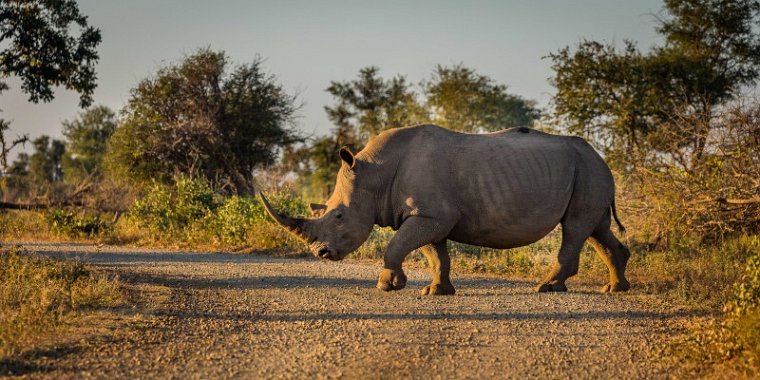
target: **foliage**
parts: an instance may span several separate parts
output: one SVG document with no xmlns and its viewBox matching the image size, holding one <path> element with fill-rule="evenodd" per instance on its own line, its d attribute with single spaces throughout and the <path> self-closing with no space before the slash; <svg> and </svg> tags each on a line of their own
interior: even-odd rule
<svg viewBox="0 0 760 380">
<path fill-rule="evenodd" d="M 218 205 L 214 200 L 214 193 L 207 181 L 201 178 L 191 178 L 184 176 L 178 176 L 173 182 L 172 187 L 159 183 L 154 183 L 144 198 L 136 200 L 129 213 L 143 226 L 158 234 L 165 233 L 175 233 L 183 230 L 195 222 L 205 217 L 213 211 Z"/>
<path fill-rule="evenodd" d="M 50 228 L 53 233 L 69 237 L 86 237 L 91 238 L 102 234 L 111 230 L 111 225 L 96 215 L 87 215 L 77 214 L 67 210 L 60 209 L 47 212 L 46 219 Z"/>
<path fill-rule="evenodd" d="M 337 137 L 342 137 L 347 141 L 337 141 L 340 145 L 359 144 L 387 129 L 403 127 L 419 123 L 427 119 L 425 111 L 418 102 L 414 93 L 404 76 L 398 75 L 386 81 L 379 76 L 379 68 L 373 66 L 360 69 L 358 79 L 346 82 L 339 82 L 333 81 L 327 90 L 336 100 L 336 105 L 325 107 L 329 119 L 337 128 L 336 133 Z"/>
<path fill-rule="evenodd" d="M 24 346 L 24 341 L 39 333 L 50 329 L 59 324 L 67 316 L 82 309 L 112 304 L 119 301 L 118 281 L 100 274 L 88 271 L 81 262 L 59 261 L 19 251 L 15 248 L 0 250 L 0 355 L 13 354 Z"/>
<path fill-rule="evenodd" d="M 258 248 L 272 248 L 283 245 L 292 246 L 298 243 L 291 236 L 273 221 L 259 201 L 253 198 L 233 196 L 227 198 L 208 219 L 207 229 L 210 229 L 216 239 L 226 244 L 243 244 L 247 243 Z M 276 209 L 289 215 L 296 215 L 305 216 L 309 213 L 306 204 L 294 197 L 284 192 L 276 192 L 268 196 L 273 205 Z M 263 232 L 269 235 L 267 236 L 261 233 Z"/>
<path fill-rule="evenodd" d="M 96 106 L 81 112 L 75 119 L 63 122 L 62 126 L 65 139 L 66 151 L 61 164 L 66 181 L 81 180 L 88 176 L 100 171 L 100 166 L 106 148 L 106 144 L 116 127 L 116 117 L 114 112 L 106 106 Z"/>
<path fill-rule="evenodd" d="M 739 282 L 734 285 L 735 297 L 733 301 L 727 306 L 726 310 L 734 316 L 739 317 L 750 314 L 754 314 L 760 307 L 760 249 L 756 249 L 753 253 L 747 260 L 743 276 Z M 760 242 L 757 243 L 755 248 L 760 248 Z"/>
<path fill-rule="evenodd" d="M 423 83 L 423 87 L 426 98 L 426 105 L 431 115 L 431 121 L 436 124 L 448 129 L 470 133 L 494 131 L 512 127 L 531 126 L 534 120 L 537 120 L 540 114 L 533 101 L 528 101 L 517 95 L 508 94 L 504 85 L 498 84 L 492 79 L 487 76 L 478 74 L 472 69 L 459 64 L 451 67 L 437 66 L 430 80 Z"/>
<path fill-rule="evenodd" d="M 225 53 L 201 49 L 178 64 L 160 68 L 154 77 L 145 79 L 131 91 L 131 97 L 125 109 L 123 122 L 115 131 L 110 141 L 106 160 L 115 177 L 126 177 L 139 184 L 150 180 L 167 183 L 178 173 L 195 173 L 201 175 L 218 187 L 233 193 L 252 194 L 252 177 L 254 168 L 273 163 L 279 148 L 300 140 L 291 125 L 296 108 L 294 97 L 289 95 L 275 82 L 275 78 L 264 73 L 261 68 L 261 60 L 231 68 Z"/>
<path fill-rule="evenodd" d="M 26 153 L 22 152 L 17 155 L 17 157 L 10 166 L 7 171 L 7 173 L 13 176 L 24 176 L 29 174 L 30 156 Z"/>
<path fill-rule="evenodd" d="M 175 179 L 172 185 L 155 183 L 144 197 L 136 201 L 130 211 L 131 218 L 140 227 L 148 230 L 154 239 L 170 243 L 174 241 L 207 244 L 215 242 L 224 246 L 244 244 L 257 249 L 268 249 L 286 246 L 297 247 L 297 242 L 289 233 L 273 222 L 257 199 L 243 196 L 231 196 L 223 197 L 214 193 L 207 180 L 200 178 L 191 178 L 180 176 Z M 290 215 L 308 215 L 308 206 L 288 192 L 278 191 L 267 195 L 275 208 Z"/>
<path fill-rule="evenodd" d="M 755 236 L 755 245 L 747 258 L 742 277 L 734 286 L 734 295 L 724 308 L 725 316 L 721 321 L 712 324 L 688 337 L 685 344 L 681 344 L 681 352 L 684 356 L 703 363 L 722 364 L 737 368 L 750 378 L 756 375 L 760 368 L 760 313 L 760 257 L 760 240 Z"/>
<path fill-rule="evenodd" d="M 41 100 L 47 102 L 53 99 L 53 86 L 62 86 L 80 93 L 80 106 L 85 107 L 91 104 L 96 78 L 94 67 L 99 58 L 95 49 L 101 41 L 100 31 L 88 25 L 86 16 L 81 15 L 75 0 L 8 0 L 0 2 L 0 44 L 4 49 L 0 51 L 0 74 L 4 77 L 17 74 L 22 81 L 22 90 L 29 94 L 30 100 L 35 103 Z M 0 90 L 8 88 L 4 82 L 0 82 Z"/>
<path fill-rule="evenodd" d="M 689 73 L 679 72 L 674 79 L 678 81 L 677 85 L 699 94 L 709 94 L 708 102 L 719 103 L 733 98 L 737 95 L 736 91 L 740 86 L 754 84 L 760 73 L 760 33 L 757 29 L 760 15 L 760 3 L 756 0 L 665 0 L 665 8 L 669 16 L 662 20 L 658 30 L 666 39 L 666 45 L 657 52 L 674 61 L 681 61 L 679 69 L 686 69 Z"/>
<path fill-rule="evenodd" d="M 14 210 L 0 212 L 0 238 L 3 241 L 17 241 L 22 240 L 45 239 L 51 238 L 48 224 L 44 213 L 39 211 Z"/>
<path fill-rule="evenodd" d="M 554 101 L 556 115 L 566 122 L 571 132 L 589 137 L 602 148 L 611 162 L 617 167 L 628 169 L 633 165 L 652 158 L 661 159 L 664 153 L 675 164 L 689 170 L 704 162 L 710 132 L 720 125 L 720 119 L 715 117 L 716 109 L 736 97 L 742 88 L 753 85 L 760 74 L 760 35 L 753 27 L 760 20 L 760 2 L 753 0 L 668 0 L 665 4 L 666 16 L 661 19 L 658 30 L 665 38 L 666 43 L 646 54 L 639 52 L 633 43 L 627 41 L 622 51 L 617 51 L 614 46 L 592 41 L 582 41 L 574 51 L 567 47 L 550 55 L 556 75 L 551 82 L 558 89 Z"/>
<path fill-rule="evenodd" d="M 662 119 L 656 119 L 662 114 L 668 113 L 659 111 L 653 87 L 649 82 L 649 76 L 644 70 L 648 65 L 647 58 L 641 55 L 631 42 L 626 42 L 624 49 L 620 53 L 612 46 L 592 41 L 583 41 L 573 52 L 567 47 L 549 56 L 554 62 L 552 67 L 556 74 L 551 80 L 557 91 L 554 100 L 555 112 L 567 126 L 569 132 L 583 135 L 604 150 L 608 161 L 618 166 L 623 166 L 630 159 L 635 159 L 639 149 L 647 151 L 642 145 L 642 135 L 646 135 Z"/>
<path fill-rule="evenodd" d="M 628 266 L 629 277 L 638 283 L 641 289 L 647 293 L 659 295 L 662 299 L 680 305 L 716 311 L 732 298 L 732 285 L 741 278 L 744 262 L 760 248 L 760 239 L 755 235 L 738 235 L 713 244 L 689 247 L 654 247 L 631 240 L 632 256 Z"/>
<path fill-rule="evenodd" d="M 314 138 L 309 143 L 299 147 L 285 149 L 282 161 L 283 170 L 294 172 L 297 176 L 298 187 L 302 189 L 305 197 L 321 201 L 328 198 L 332 192 L 335 181 L 335 176 L 340 168 L 341 162 L 338 157 L 338 152 L 343 145 L 357 145 L 353 144 L 347 144 L 341 145 L 341 141 L 346 141 L 343 137 L 333 135 Z"/>
</svg>

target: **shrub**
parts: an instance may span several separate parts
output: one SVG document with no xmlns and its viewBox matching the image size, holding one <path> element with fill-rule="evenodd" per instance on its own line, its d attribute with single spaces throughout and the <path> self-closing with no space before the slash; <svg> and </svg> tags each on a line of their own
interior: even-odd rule
<svg viewBox="0 0 760 380">
<path fill-rule="evenodd" d="M 206 229 L 211 228 L 211 233 L 223 243 L 234 244 L 249 242 L 258 248 L 274 248 L 279 244 L 293 246 L 296 241 L 285 231 L 273 222 L 258 199 L 236 196 L 232 196 L 225 199 L 215 212 L 209 215 Z M 280 191 L 271 193 L 268 197 L 273 206 L 280 212 L 293 216 L 305 217 L 308 213 L 308 208 L 306 204 L 288 193 Z"/>
<path fill-rule="evenodd" d="M 687 167 L 675 164 L 668 156 L 661 157 L 635 169 L 617 184 L 622 184 L 621 210 L 636 226 L 642 238 L 655 244 L 673 249 L 693 249 L 702 245 L 719 243 L 727 237 L 760 234 L 760 180 L 760 138 L 760 104 L 746 106 L 737 105 L 719 114 L 722 126 L 710 134 L 705 155 L 697 164 Z M 688 136 L 687 140 L 696 136 Z"/>
<path fill-rule="evenodd" d="M 750 256 L 747 262 L 744 274 L 740 282 L 735 285 L 735 289 L 736 297 L 730 306 L 730 309 L 733 314 L 739 316 L 747 314 L 751 311 L 760 307 L 760 250 L 754 252 L 754 255 Z"/>
<path fill-rule="evenodd" d="M 352 255 L 354 258 L 369 259 L 375 259 L 382 258 L 382 255 L 394 234 L 391 228 L 375 226 L 374 227 L 368 238 Z"/>
<path fill-rule="evenodd" d="M 0 212 L 0 235 L 3 241 L 13 241 L 23 239 L 38 239 L 42 236 L 47 236 L 50 227 L 45 213 L 40 211 L 30 210 L 6 210 Z"/>
<path fill-rule="evenodd" d="M 71 237 L 93 237 L 111 230 L 111 225 L 96 215 L 90 215 L 76 214 L 70 211 L 69 210 L 53 210 L 46 215 L 46 220 L 51 231 L 56 234 Z"/>
<path fill-rule="evenodd" d="M 735 286 L 735 299 L 727 305 L 726 310 L 729 316 L 723 326 L 729 333 L 725 335 L 731 338 L 727 343 L 728 349 L 724 350 L 728 355 L 745 356 L 751 367 L 760 368 L 760 250 L 756 250 L 748 260 L 742 279 Z"/>
<path fill-rule="evenodd" d="M 142 199 L 137 199 L 129 212 L 139 225 L 146 227 L 155 234 L 171 233 L 175 234 L 183 231 L 198 220 L 207 216 L 216 208 L 217 204 L 214 200 L 214 193 L 207 181 L 200 178 L 193 179 L 185 176 L 177 176 L 172 185 L 167 186 L 159 183 L 153 183 L 148 192 Z"/>
<path fill-rule="evenodd" d="M 175 178 L 173 185 L 154 184 L 143 198 L 135 202 L 131 209 L 131 218 L 139 226 L 147 229 L 154 238 L 165 243 L 220 244 L 224 246 L 245 244 L 257 249 L 271 249 L 285 246 L 293 248 L 298 246 L 297 240 L 270 219 L 259 200 L 251 197 L 235 196 L 223 197 L 215 193 L 207 181 L 202 178 L 193 179 L 182 176 Z M 305 216 L 309 213 L 307 205 L 286 191 L 272 191 L 268 196 L 273 206 L 279 211 L 294 216 Z"/>
<path fill-rule="evenodd" d="M 747 260 L 740 280 L 733 287 L 733 297 L 724 308 L 725 316 L 722 321 L 708 325 L 705 329 L 696 332 L 687 339 L 683 352 L 686 356 L 701 362 L 712 363 L 736 363 L 738 368 L 745 372 L 756 372 L 760 367 L 760 238 L 754 235 L 755 246 Z"/>
</svg>

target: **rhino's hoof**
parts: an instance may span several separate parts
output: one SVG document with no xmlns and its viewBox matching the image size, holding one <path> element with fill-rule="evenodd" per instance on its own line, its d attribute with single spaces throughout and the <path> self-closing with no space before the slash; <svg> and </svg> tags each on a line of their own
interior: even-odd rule
<svg viewBox="0 0 760 380">
<path fill-rule="evenodd" d="M 604 293 L 609 292 L 615 292 L 626 291 L 630 289 L 630 284 L 626 281 L 622 281 L 624 282 L 610 283 L 606 284 L 599 290 Z"/>
<path fill-rule="evenodd" d="M 404 288 L 408 279 L 402 270 L 383 269 L 383 270 L 380 274 L 377 285 L 378 289 L 385 291 L 399 290 Z"/>
<path fill-rule="evenodd" d="M 558 283 L 552 284 L 548 283 L 544 283 L 537 286 L 536 291 L 539 292 L 565 292 L 568 290 L 565 284 L 563 283 Z"/>
<path fill-rule="evenodd" d="M 425 286 L 421 291 L 422 296 L 430 295 L 455 295 L 455 288 L 450 284 L 432 284 L 427 286 Z"/>
</svg>

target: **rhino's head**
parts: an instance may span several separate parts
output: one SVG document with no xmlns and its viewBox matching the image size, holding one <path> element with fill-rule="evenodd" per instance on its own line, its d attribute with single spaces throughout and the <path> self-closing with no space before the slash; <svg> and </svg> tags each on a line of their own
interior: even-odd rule
<svg viewBox="0 0 760 380">
<path fill-rule="evenodd" d="M 374 224 L 376 203 L 371 190 L 361 187 L 365 185 L 357 175 L 366 164 L 356 159 L 349 149 L 344 147 L 340 152 L 340 156 L 343 162 L 339 172 L 334 193 L 329 199 L 326 205 L 312 205 L 312 211 L 316 217 L 307 219 L 290 217 L 279 213 L 273 209 L 263 194 L 260 195 L 264 205 L 269 214 L 280 224 L 308 245 L 314 255 L 323 259 L 340 260 L 359 247 L 368 237 Z"/>
</svg>

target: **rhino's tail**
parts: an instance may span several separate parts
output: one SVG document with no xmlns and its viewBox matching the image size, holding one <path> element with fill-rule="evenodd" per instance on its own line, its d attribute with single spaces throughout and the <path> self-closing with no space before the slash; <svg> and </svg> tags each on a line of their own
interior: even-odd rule
<svg viewBox="0 0 760 380">
<path fill-rule="evenodd" d="M 616 210 L 615 201 L 613 196 L 611 207 L 612 214 L 616 223 L 618 226 L 620 232 L 624 234 L 626 231 L 625 227 L 623 226 L 618 217 Z"/>
</svg>

